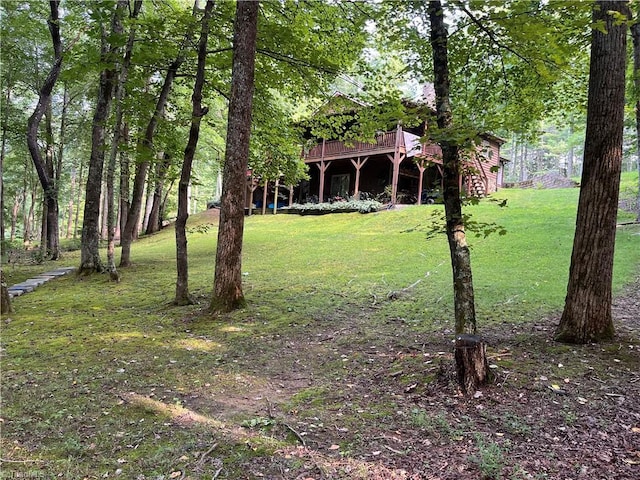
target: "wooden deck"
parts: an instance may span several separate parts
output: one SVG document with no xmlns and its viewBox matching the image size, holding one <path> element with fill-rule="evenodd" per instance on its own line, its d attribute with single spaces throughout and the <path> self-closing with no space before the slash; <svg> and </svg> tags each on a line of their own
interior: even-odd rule
<svg viewBox="0 0 640 480">
<path fill-rule="evenodd" d="M 363 155 L 383 154 L 394 153 L 396 146 L 396 140 L 397 130 L 390 132 L 386 132 L 376 137 L 376 142 L 372 143 L 357 141 L 326 140 L 313 147 L 305 156 L 305 163 L 314 163 L 323 160 L 333 160 L 353 158 Z M 404 142 L 400 148 L 404 150 Z"/>
</svg>

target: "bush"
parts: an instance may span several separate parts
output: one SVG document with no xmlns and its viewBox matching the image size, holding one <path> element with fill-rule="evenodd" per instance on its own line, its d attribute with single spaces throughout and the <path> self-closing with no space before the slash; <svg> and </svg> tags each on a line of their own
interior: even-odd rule
<svg viewBox="0 0 640 480">
<path fill-rule="evenodd" d="M 348 201 L 337 201 L 330 203 L 316 203 L 294 204 L 288 207 L 281 209 L 290 213 L 297 213 L 301 215 L 320 215 L 332 213 L 347 213 L 351 212 L 368 213 L 379 211 L 384 208 L 383 204 L 374 200 L 350 200 Z"/>
</svg>

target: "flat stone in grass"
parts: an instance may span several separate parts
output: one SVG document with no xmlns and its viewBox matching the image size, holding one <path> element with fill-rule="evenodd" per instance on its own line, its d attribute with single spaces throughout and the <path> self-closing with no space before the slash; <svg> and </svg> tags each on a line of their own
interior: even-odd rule
<svg viewBox="0 0 640 480">
<path fill-rule="evenodd" d="M 41 279 L 45 281 L 46 282 L 53 279 L 58 278 L 58 276 L 55 276 L 47 274 L 40 274 L 42 275 L 38 275 L 33 279 Z"/>
<path fill-rule="evenodd" d="M 7 289 L 10 291 L 20 291 L 23 293 L 27 293 L 31 292 L 36 288 L 32 285 L 27 285 L 23 283 L 22 283 L 11 286 Z"/>
<path fill-rule="evenodd" d="M 18 297 L 25 293 L 22 289 L 13 287 L 9 287 L 8 289 L 8 293 L 10 298 Z"/>
<path fill-rule="evenodd" d="M 22 282 L 22 285 L 30 285 L 35 287 L 33 288 L 36 288 L 42 285 L 48 281 L 42 278 L 32 278 Z"/>
<path fill-rule="evenodd" d="M 54 270 L 43 274 L 41 275 L 52 276 L 57 277 L 66 275 L 71 272 L 75 270 L 75 267 L 61 267 L 59 268 Z"/>
</svg>

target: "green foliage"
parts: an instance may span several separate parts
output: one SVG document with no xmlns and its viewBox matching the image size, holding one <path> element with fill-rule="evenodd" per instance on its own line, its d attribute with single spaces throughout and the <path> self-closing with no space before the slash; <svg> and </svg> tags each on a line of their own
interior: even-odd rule
<svg viewBox="0 0 640 480">
<path fill-rule="evenodd" d="M 243 421 L 240 425 L 246 428 L 261 430 L 266 429 L 272 427 L 275 423 L 274 419 L 262 417 L 256 417 Z"/>
<path fill-rule="evenodd" d="M 486 442 L 481 435 L 476 435 L 476 443 L 477 453 L 469 457 L 470 461 L 477 466 L 484 480 L 498 480 L 501 476 L 502 470 L 504 469 L 505 453 L 500 445 L 492 441 Z"/>
<path fill-rule="evenodd" d="M 590 4 L 583 2 L 554 1 L 543 4 L 524 1 L 509 2 L 447 2 L 450 24 L 448 45 L 452 103 L 456 125 L 468 125 L 478 130 L 529 132 L 536 129 L 536 124 L 543 116 L 555 113 L 567 115 L 584 110 L 586 103 L 586 77 L 590 28 Z M 390 50 L 401 51 L 411 74 L 419 80 L 433 78 L 426 3 L 408 2 L 400 5 L 396 2 L 382 2 L 379 7 L 379 38 Z"/>
</svg>

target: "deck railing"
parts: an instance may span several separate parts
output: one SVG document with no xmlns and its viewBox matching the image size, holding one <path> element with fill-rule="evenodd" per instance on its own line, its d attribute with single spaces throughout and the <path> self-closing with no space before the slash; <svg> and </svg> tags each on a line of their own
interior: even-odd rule
<svg viewBox="0 0 640 480">
<path fill-rule="evenodd" d="M 387 151 L 395 148 L 396 138 L 396 131 L 392 131 L 377 135 L 375 143 L 369 142 L 332 140 L 324 142 L 324 158 L 338 157 L 345 155 L 351 155 L 361 153 L 373 153 L 380 150 Z M 323 142 L 312 148 L 305 156 L 305 160 L 317 160 L 323 158 Z"/>
</svg>

